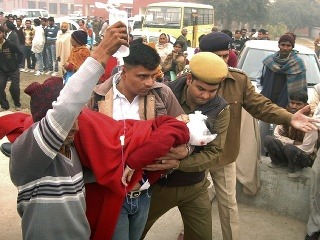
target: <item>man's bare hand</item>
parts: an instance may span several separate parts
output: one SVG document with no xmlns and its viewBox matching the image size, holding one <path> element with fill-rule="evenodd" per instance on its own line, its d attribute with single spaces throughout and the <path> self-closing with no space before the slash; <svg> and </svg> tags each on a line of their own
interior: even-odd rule
<svg viewBox="0 0 320 240">
<path fill-rule="evenodd" d="M 295 128 L 301 130 L 305 132 L 309 132 L 313 130 L 317 130 L 318 129 L 315 123 L 320 123 L 320 119 L 316 118 L 312 118 L 307 116 L 302 113 L 304 113 L 309 110 L 310 110 L 310 106 L 308 105 L 306 106 L 295 113 L 292 117 L 291 121 L 291 125 Z"/>
<path fill-rule="evenodd" d="M 127 166 L 126 167 L 123 173 L 121 180 L 123 185 L 128 186 L 128 182 L 130 182 L 132 177 L 135 170 L 131 169 Z"/>
<path fill-rule="evenodd" d="M 157 163 L 150 165 L 149 165 L 144 168 L 144 170 L 153 171 L 164 170 L 175 169 L 179 167 L 180 163 L 180 161 L 175 159 L 170 159 L 172 160 L 162 160 L 157 162 Z"/>
<path fill-rule="evenodd" d="M 120 47 L 122 45 L 129 46 L 128 41 L 128 35 L 126 26 L 123 22 L 119 21 L 108 28 L 105 33 L 104 37 L 97 47 L 91 55 L 93 58 L 105 64 L 109 57 L 115 53 Z"/>
<path fill-rule="evenodd" d="M 168 153 L 164 156 L 158 159 L 159 160 L 176 159 L 181 159 L 187 157 L 188 153 L 189 153 L 185 143 L 174 148 L 172 147 Z"/>
</svg>

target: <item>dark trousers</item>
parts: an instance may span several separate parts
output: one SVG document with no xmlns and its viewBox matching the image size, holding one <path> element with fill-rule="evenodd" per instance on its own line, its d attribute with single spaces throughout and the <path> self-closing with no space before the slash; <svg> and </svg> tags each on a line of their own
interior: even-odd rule
<svg viewBox="0 0 320 240">
<path fill-rule="evenodd" d="M 23 54 L 23 59 L 21 63 L 20 65 L 19 63 L 19 68 L 25 68 L 25 52 L 24 54 L 25 50 L 24 52 L 25 46 L 26 45 L 20 45 L 20 48 Z"/>
<path fill-rule="evenodd" d="M 271 159 L 272 163 L 276 164 L 287 163 L 290 169 L 294 170 L 297 167 L 306 167 L 310 166 L 313 161 L 312 160 L 306 153 L 294 145 L 292 144 L 283 145 L 281 141 L 277 139 L 273 136 L 267 135 L 264 141 L 264 145 L 268 152 L 269 156 Z"/>
<path fill-rule="evenodd" d="M 20 98 L 20 72 L 18 68 L 14 71 L 6 72 L 4 72 L 0 70 L 0 102 L 1 108 L 5 109 L 9 109 L 9 103 L 6 98 L 6 94 L 5 92 L 6 84 L 10 78 L 11 82 L 9 90 L 12 98 L 16 107 L 21 107 Z"/>
<path fill-rule="evenodd" d="M 24 50 L 24 54 L 27 61 L 27 68 L 30 69 L 35 69 L 36 63 L 36 59 L 35 55 L 31 50 L 32 46 L 25 46 Z"/>
<path fill-rule="evenodd" d="M 48 71 L 49 69 L 48 57 L 46 49 L 47 49 L 47 43 L 46 45 L 45 43 L 44 48 L 42 52 L 43 60 L 43 71 Z"/>
</svg>

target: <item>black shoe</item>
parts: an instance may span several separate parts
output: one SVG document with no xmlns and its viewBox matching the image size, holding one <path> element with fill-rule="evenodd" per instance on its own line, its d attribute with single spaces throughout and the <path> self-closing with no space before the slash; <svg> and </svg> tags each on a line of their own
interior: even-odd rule
<svg viewBox="0 0 320 240">
<path fill-rule="evenodd" d="M 9 142 L 5 143 L 3 143 L 0 147 L 1 152 L 5 155 L 5 156 L 10 157 L 12 144 Z"/>
<path fill-rule="evenodd" d="M 312 236 L 306 235 L 305 240 L 318 240 L 318 238 L 320 234 L 320 232 L 315 232 L 317 233 L 312 234 Z"/>
</svg>

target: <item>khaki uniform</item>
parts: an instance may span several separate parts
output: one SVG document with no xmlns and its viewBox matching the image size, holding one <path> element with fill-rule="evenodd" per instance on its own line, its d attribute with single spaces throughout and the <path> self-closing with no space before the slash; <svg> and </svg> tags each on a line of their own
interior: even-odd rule
<svg viewBox="0 0 320 240">
<path fill-rule="evenodd" d="M 241 113 L 242 115 L 242 107 L 254 117 L 270 123 L 283 124 L 290 124 L 292 114 L 274 104 L 268 99 L 256 92 L 255 88 L 251 83 L 249 77 L 239 69 L 229 68 L 229 72 L 226 78 L 222 83 L 219 93 L 229 104 L 230 108 L 230 120 L 224 150 L 218 164 L 213 167 L 210 172 L 215 187 L 223 238 L 225 240 L 235 240 L 239 239 L 239 220 L 237 203 L 236 198 L 236 166 L 235 161 L 239 153 L 240 145 Z"/>
</svg>

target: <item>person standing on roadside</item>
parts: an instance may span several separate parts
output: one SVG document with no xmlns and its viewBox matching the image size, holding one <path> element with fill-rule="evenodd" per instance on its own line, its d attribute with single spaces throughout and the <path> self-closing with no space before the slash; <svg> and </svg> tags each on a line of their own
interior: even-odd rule
<svg viewBox="0 0 320 240">
<path fill-rule="evenodd" d="M 188 32 L 187 28 L 184 27 L 181 31 L 181 35 L 177 38 L 177 41 L 180 41 L 184 43 L 184 45 L 182 51 L 187 51 L 187 49 L 190 45 L 190 43 L 187 39 L 187 36 Z"/>
<path fill-rule="evenodd" d="M 56 76 L 58 75 L 58 63 L 56 55 L 56 45 L 57 35 L 59 30 L 57 26 L 56 24 L 55 26 L 54 18 L 49 16 L 48 20 L 49 24 L 46 29 L 45 31 L 46 41 L 46 48 L 45 50 L 47 55 L 48 61 L 48 70 L 45 74 L 47 75 Z"/>
<path fill-rule="evenodd" d="M 47 72 L 49 68 L 48 61 L 47 50 L 46 52 L 47 46 L 46 41 L 47 39 L 46 32 L 48 25 L 48 19 L 46 18 L 41 18 L 41 25 L 43 29 L 44 33 L 45 43 L 44 48 L 42 52 L 43 60 L 43 66 L 44 72 Z"/>
<path fill-rule="evenodd" d="M 278 41 L 279 51 L 267 57 L 263 61 L 263 66 L 260 84 L 262 85 L 262 89 L 261 94 L 270 99 L 274 103 L 283 108 L 287 107 L 289 100 L 289 95 L 294 92 L 301 91 L 307 92 L 306 68 L 302 59 L 297 55 L 297 51 L 294 50 L 295 41 L 291 34 L 283 34 Z M 270 131 L 270 123 L 262 122 L 259 123 L 260 127 L 261 145 L 261 154 L 266 156 L 266 151 L 264 147 L 264 139 L 266 135 L 269 135 Z"/>
<path fill-rule="evenodd" d="M 37 60 L 37 70 L 35 74 L 35 76 L 43 75 L 44 73 L 44 63 L 43 54 L 45 47 L 45 36 L 43 27 L 40 25 L 41 23 L 39 19 L 34 19 L 34 24 L 35 28 L 34 37 L 32 41 L 32 46 L 31 51 L 34 53 Z"/>
<path fill-rule="evenodd" d="M 83 63 L 90 55 L 90 50 L 86 47 L 87 41 L 87 34 L 85 31 L 81 30 L 75 30 L 71 35 L 71 44 L 73 48 L 72 49 L 68 58 L 62 67 L 63 67 L 65 71 L 64 78 L 64 83 L 67 83 L 69 77 L 73 75 L 80 67 Z"/>
<path fill-rule="evenodd" d="M 167 34 L 165 33 L 161 33 L 159 36 L 158 41 L 155 46 L 157 51 L 160 56 L 161 60 L 161 63 L 163 63 L 168 55 L 171 53 L 172 53 L 173 48 L 172 44 L 168 42 Z"/>
<path fill-rule="evenodd" d="M 22 20 L 21 18 L 17 18 L 16 21 L 16 27 L 15 31 L 17 34 L 21 50 L 23 54 L 23 58 L 22 62 L 19 66 L 20 72 L 25 72 L 25 58 L 24 54 L 25 50 L 25 42 L 24 27 L 22 25 Z"/>
<path fill-rule="evenodd" d="M 16 30 L 16 28 L 14 24 L 12 22 L 8 21 L 7 21 L 4 26 L 5 27 L 6 35 L 6 40 L 13 42 L 16 46 L 20 47 L 20 44 L 18 36 L 15 30 Z"/>
<path fill-rule="evenodd" d="M 33 39 L 35 35 L 35 31 L 31 24 L 31 20 L 26 20 L 25 23 L 24 33 L 25 39 L 25 50 L 24 55 L 26 59 L 27 63 L 27 68 L 25 68 L 25 72 L 29 72 L 29 70 L 32 74 L 35 70 L 36 63 L 36 59 L 35 55 L 32 51 L 31 52 Z"/>
<path fill-rule="evenodd" d="M 0 26 L 3 26 L 5 22 L 4 12 L 0 11 Z"/>
<path fill-rule="evenodd" d="M 268 37 L 268 31 L 264 29 L 259 29 L 258 31 L 257 40 L 269 40 Z"/>
<path fill-rule="evenodd" d="M 99 37 L 100 23 L 97 16 L 95 16 L 92 22 L 92 29 L 94 33 L 95 37 L 95 42 L 99 42 L 98 37 Z"/>
<path fill-rule="evenodd" d="M 246 28 L 242 28 L 241 31 L 241 38 L 243 42 L 242 46 L 243 45 L 244 45 L 245 42 L 251 39 L 247 36 L 247 29 Z"/>
<path fill-rule="evenodd" d="M 11 80 L 11 82 L 9 90 L 15 106 L 15 110 L 19 111 L 21 110 L 20 95 L 20 79 L 19 64 L 21 64 L 23 58 L 23 54 L 19 46 L 10 41 L 5 39 L 5 31 L 4 27 L 0 26 L 0 86 L 0 106 L 1 104 L 0 112 L 5 111 L 9 109 L 9 103 L 6 97 L 5 89 L 8 81 Z"/>
<path fill-rule="evenodd" d="M 62 22 L 61 25 L 61 29 L 58 33 L 57 35 L 56 48 L 56 52 L 57 60 L 61 65 L 62 67 L 65 64 L 71 52 L 72 47 L 71 42 L 71 33 L 69 29 L 69 26 L 67 22 Z"/>
</svg>

